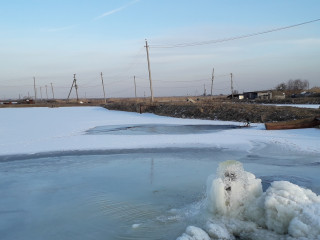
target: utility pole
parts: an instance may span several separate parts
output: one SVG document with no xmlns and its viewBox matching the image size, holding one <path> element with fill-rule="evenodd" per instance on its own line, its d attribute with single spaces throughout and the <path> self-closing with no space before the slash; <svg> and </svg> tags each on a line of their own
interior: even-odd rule
<svg viewBox="0 0 320 240">
<path fill-rule="evenodd" d="M 77 102 L 79 102 L 78 93 L 78 86 L 76 82 L 76 77 L 75 79 L 76 74 L 74 74 L 74 84 L 75 82 L 74 86 L 75 85 L 77 100 Z"/>
<path fill-rule="evenodd" d="M 233 93 L 234 92 L 233 89 L 233 75 L 234 74 L 230 73 L 231 79 L 231 92 L 232 100 L 234 98 Z"/>
<path fill-rule="evenodd" d="M 153 93 L 152 83 L 151 72 L 150 66 L 149 53 L 149 47 L 147 41 L 148 40 L 145 40 L 146 44 L 145 48 L 146 46 L 147 58 L 148 66 L 149 78 L 150 84 L 151 98 L 151 102 L 155 101 L 154 100 Z"/>
<path fill-rule="evenodd" d="M 134 75 L 134 79 L 135 93 L 135 98 L 137 98 L 136 85 L 136 80 L 135 79 L 136 77 Z"/>
<path fill-rule="evenodd" d="M 74 74 L 74 77 L 73 82 L 68 95 L 67 101 L 68 101 L 73 87 L 74 86 L 76 90 L 77 101 L 77 103 L 79 99 L 78 98 L 78 90 L 77 92 L 78 87 L 76 83 L 76 76 L 75 78 L 76 74 Z"/>
<path fill-rule="evenodd" d="M 212 73 L 212 77 L 211 81 L 212 79 L 211 86 L 211 96 L 213 96 L 213 88 L 214 74 L 214 67 Z"/>
<path fill-rule="evenodd" d="M 103 74 L 101 71 L 101 78 L 103 90 L 104 95 L 104 99 L 105 105 L 107 102 L 106 101 L 106 97 L 104 83 L 103 78 Z"/>
<path fill-rule="evenodd" d="M 51 87 L 53 99 L 55 99 L 54 95 L 53 84 L 51 82 Z"/>
<path fill-rule="evenodd" d="M 48 94 L 47 89 L 47 85 L 45 85 L 46 91 L 46 95 L 48 101 Z"/>
<path fill-rule="evenodd" d="M 40 85 L 40 89 L 41 101 L 43 100 L 42 93 L 42 87 Z"/>
<path fill-rule="evenodd" d="M 206 96 L 206 88 L 204 83 L 204 94 L 202 95 Z"/>
<path fill-rule="evenodd" d="M 74 84 L 74 80 L 73 79 L 72 85 L 69 92 L 67 99 L 68 102 L 72 89 Z"/>
<path fill-rule="evenodd" d="M 35 77 L 33 77 L 34 83 L 34 91 L 35 97 L 34 101 L 36 102 L 37 96 L 36 97 L 37 93 L 36 95 L 36 90 Z"/>
</svg>

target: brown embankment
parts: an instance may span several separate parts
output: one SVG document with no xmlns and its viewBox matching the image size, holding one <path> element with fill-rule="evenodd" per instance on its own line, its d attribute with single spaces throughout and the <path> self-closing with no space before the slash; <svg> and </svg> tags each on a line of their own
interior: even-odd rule
<svg viewBox="0 0 320 240">
<path fill-rule="evenodd" d="M 319 116 L 320 114 L 320 109 L 314 109 L 290 107 L 285 106 L 283 107 L 249 103 L 247 102 L 235 102 L 218 99 L 203 99 L 187 101 L 187 97 L 178 101 L 162 101 L 158 98 L 154 103 L 139 100 L 129 99 L 124 99 L 121 101 L 115 101 L 109 102 L 105 105 L 106 109 L 146 113 L 144 112 L 153 113 L 159 115 L 181 118 L 209 119 L 214 120 L 236 121 L 245 122 L 247 121 L 259 123 L 263 122 L 280 121 L 299 119 L 310 117 Z"/>
<path fill-rule="evenodd" d="M 154 113 L 158 115 L 168 116 L 180 118 L 184 118 L 207 119 L 216 120 L 237 121 L 244 122 L 248 121 L 257 123 L 261 122 L 284 121 L 311 117 L 320 116 L 320 109 L 313 109 L 289 107 L 281 107 L 266 105 L 262 105 L 260 101 L 251 102 L 249 101 L 229 100 L 224 97 L 167 97 L 163 98 L 156 98 L 152 104 L 149 99 L 143 98 L 136 99 L 130 98 L 119 98 L 107 99 L 107 104 L 103 105 L 104 99 L 96 99 L 84 100 L 77 102 L 74 100 L 67 101 L 62 99 L 53 101 L 39 101 L 35 104 L 0 104 L 0 108 L 7 107 L 54 107 L 89 106 L 104 106 L 108 109 L 126 111 L 145 113 L 144 112 Z M 267 103 L 294 103 L 299 104 L 306 103 L 310 104 L 312 103 L 319 104 L 320 98 L 297 98 L 295 99 L 286 99 L 269 102 Z"/>
</svg>

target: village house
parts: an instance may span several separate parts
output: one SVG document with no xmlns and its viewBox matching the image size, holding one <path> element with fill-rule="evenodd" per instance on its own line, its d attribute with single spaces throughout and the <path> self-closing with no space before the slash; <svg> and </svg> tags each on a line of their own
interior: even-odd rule
<svg viewBox="0 0 320 240">
<path fill-rule="evenodd" d="M 285 97 L 285 93 L 276 91 L 266 90 L 268 91 L 259 91 L 245 92 L 242 94 L 235 94 L 234 93 L 233 98 L 241 100 L 245 99 L 250 100 L 259 99 L 263 100 L 280 99 L 284 99 Z M 229 94 L 228 98 L 232 98 L 231 94 L 230 96 Z"/>
</svg>

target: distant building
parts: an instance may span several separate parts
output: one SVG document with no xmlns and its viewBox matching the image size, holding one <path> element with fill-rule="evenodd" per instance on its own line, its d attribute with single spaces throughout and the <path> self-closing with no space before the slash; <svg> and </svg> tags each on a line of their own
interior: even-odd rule
<svg viewBox="0 0 320 240">
<path fill-rule="evenodd" d="M 260 92 L 257 92 L 257 98 L 260 99 L 264 100 L 268 100 L 272 99 L 272 91 L 264 91 Z"/>
<path fill-rule="evenodd" d="M 35 104 L 35 103 L 33 99 L 24 99 L 17 102 L 20 104 Z"/>
<path fill-rule="evenodd" d="M 257 98 L 258 95 L 257 92 L 244 92 L 243 95 L 244 95 L 244 99 L 248 99 L 252 100 Z"/>
<path fill-rule="evenodd" d="M 242 94 L 233 94 L 233 98 L 235 99 L 239 99 L 240 100 L 244 99 L 244 95 Z M 228 95 L 230 96 L 227 96 L 227 98 L 232 99 L 232 95 Z"/>
<path fill-rule="evenodd" d="M 284 92 L 277 91 L 273 91 L 273 99 L 277 100 L 278 99 L 285 99 L 286 95 Z"/>
<path fill-rule="evenodd" d="M 251 100 L 258 99 L 262 100 L 281 99 L 285 99 L 286 96 L 285 93 L 277 91 L 267 90 L 265 91 L 259 91 L 245 92 L 242 94 L 233 94 L 233 98 L 236 99 L 243 100 L 241 99 Z M 228 98 L 232 99 L 232 95 L 229 95 Z"/>
<path fill-rule="evenodd" d="M 253 92 L 245 92 L 243 93 L 244 97 L 244 99 L 251 99 L 249 100 L 257 99 L 268 100 L 272 99 L 272 91 L 255 91 Z"/>
</svg>

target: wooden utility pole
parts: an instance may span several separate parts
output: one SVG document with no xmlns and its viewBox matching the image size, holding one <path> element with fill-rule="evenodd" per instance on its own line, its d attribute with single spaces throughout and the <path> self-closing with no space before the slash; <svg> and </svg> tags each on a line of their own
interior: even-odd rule
<svg viewBox="0 0 320 240">
<path fill-rule="evenodd" d="M 151 102 L 155 101 L 154 100 L 153 91 L 152 84 L 151 71 L 150 67 L 149 52 L 149 47 L 147 41 L 148 40 L 145 40 L 146 44 L 145 48 L 146 46 L 147 58 L 148 66 L 149 78 L 150 84 L 151 98 Z"/>
<path fill-rule="evenodd" d="M 36 102 L 37 98 L 36 94 L 37 96 L 36 91 L 35 77 L 33 77 L 34 83 L 34 91 L 35 97 L 34 101 Z"/>
<path fill-rule="evenodd" d="M 234 97 L 233 92 L 234 94 L 233 85 L 233 75 L 234 74 L 230 73 L 231 79 L 231 95 L 233 100 Z"/>
<path fill-rule="evenodd" d="M 54 94 L 53 84 L 51 82 L 51 87 L 53 99 L 55 99 Z"/>
<path fill-rule="evenodd" d="M 211 81 L 212 79 L 211 86 L 211 96 L 213 96 L 213 88 L 214 74 L 214 67 L 212 73 L 212 77 Z"/>
<path fill-rule="evenodd" d="M 137 98 L 136 85 L 136 80 L 135 79 L 136 77 L 134 75 L 134 79 L 135 93 L 135 98 Z"/>
<path fill-rule="evenodd" d="M 104 95 L 104 99 L 105 105 L 107 102 L 106 101 L 106 97 L 104 83 L 103 78 L 103 74 L 101 71 L 101 78 L 103 90 Z"/>
<path fill-rule="evenodd" d="M 46 95 L 48 101 L 48 94 L 47 89 L 47 85 L 45 85 L 46 91 Z"/>
<path fill-rule="evenodd" d="M 74 83 L 75 86 L 77 99 L 77 103 L 79 101 L 78 94 L 78 86 L 76 82 L 76 76 L 75 78 L 76 74 L 74 74 L 74 81 L 75 85 Z"/>
<path fill-rule="evenodd" d="M 67 99 L 68 102 L 72 89 L 74 84 L 74 80 L 73 79 L 72 85 L 69 92 Z"/>
<path fill-rule="evenodd" d="M 40 89 L 41 101 L 43 100 L 42 93 L 42 87 L 40 85 Z"/>
<path fill-rule="evenodd" d="M 68 102 L 73 86 L 74 86 L 76 90 L 77 102 L 79 101 L 78 96 L 78 90 L 77 92 L 78 87 L 76 83 L 76 76 L 75 78 L 76 74 L 74 74 L 74 77 L 73 82 L 68 95 L 67 100 Z"/>
</svg>

